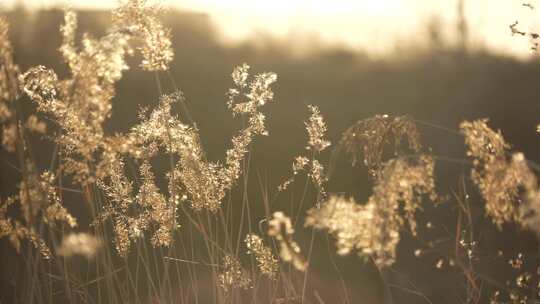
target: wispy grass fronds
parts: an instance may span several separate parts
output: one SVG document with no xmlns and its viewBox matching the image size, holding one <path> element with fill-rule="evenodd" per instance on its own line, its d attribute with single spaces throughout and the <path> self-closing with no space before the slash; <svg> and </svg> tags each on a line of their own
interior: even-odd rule
<svg viewBox="0 0 540 304">
<path fill-rule="evenodd" d="M 231 290 L 236 288 L 247 289 L 252 287 L 252 281 L 249 274 L 241 265 L 237 258 L 230 255 L 223 256 L 222 266 L 224 270 L 218 275 L 220 287 L 226 292 L 230 292 Z"/>
<path fill-rule="evenodd" d="M 308 105 L 308 109 L 310 110 L 311 114 L 309 118 L 305 123 L 308 134 L 308 142 L 307 149 L 312 150 L 318 153 L 322 152 L 325 149 L 332 143 L 325 138 L 326 136 L 327 126 L 317 106 Z"/>
<path fill-rule="evenodd" d="M 265 245 L 262 238 L 255 234 L 251 233 L 246 236 L 245 240 L 246 246 L 248 250 L 247 253 L 254 256 L 257 261 L 257 265 L 261 273 L 271 279 L 276 279 L 279 269 L 278 259 L 274 255 L 269 247 Z"/>
<path fill-rule="evenodd" d="M 520 187 L 525 187 L 529 193 L 533 193 L 537 186 L 536 178 L 529 168 L 523 154 L 516 154 L 510 159 L 510 146 L 504 139 L 501 133 L 492 130 L 487 124 L 488 120 L 484 119 L 470 122 L 466 121 L 461 124 L 461 131 L 464 135 L 468 150 L 467 154 L 473 159 L 473 168 L 471 172 L 471 178 L 478 187 L 486 203 L 485 207 L 486 213 L 499 228 L 505 223 L 514 222 L 519 223 L 521 219 L 520 203 L 521 199 Z"/>
<path fill-rule="evenodd" d="M 16 203 L 15 197 L 11 197 L 0 202 L 0 238 L 7 237 L 17 252 L 21 253 L 21 241 L 26 240 L 30 242 L 36 249 L 38 249 L 44 259 L 51 259 L 52 254 L 49 248 L 43 239 L 36 233 L 35 229 L 24 224 L 19 220 L 11 218 L 8 214 L 8 208 Z"/>
<path fill-rule="evenodd" d="M 344 132 L 338 145 L 338 149 L 344 151 L 350 158 L 354 167 L 357 163 L 359 158 L 361 157 L 370 174 L 375 178 L 381 169 L 387 155 L 393 157 L 401 155 L 405 152 L 404 143 L 406 140 L 406 147 L 413 152 L 419 152 L 422 146 L 420 140 L 420 136 L 415 123 L 410 117 L 406 116 L 374 115 L 374 117 L 358 121 Z M 389 154 L 385 153 L 387 145 L 391 145 L 393 149 Z"/>
<path fill-rule="evenodd" d="M 306 155 L 301 155 L 294 158 L 292 166 L 292 176 L 277 187 L 279 192 L 286 190 L 293 181 L 296 175 L 302 171 L 307 171 L 308 176 L 315 187 L 317 191 L 317 204 L 319 204 L 327 197 L 326 186 L 328 179 L 324 166 L 317 158 L 321 152 L 331 145 L 330 141 L 326 137 L 327 126 L 317 106 L 309 105 L 307 106 L 311 113 L 310 117 L 304 122 L 308 136 L 308 141 L 305 149 L 306 154 L 310 153 L 310 158 Z"/>
<path fill-rule="evenodd" d="M 354 250 L 361 255 L 373 256 L 375 263 L 380 267 L 390 266 L 395 262 L 397 245 L 400 239 L 400 230 L 407 225 L 413 234 L 416 234 L 416 227 L 415 212 L 420 210 L 423 196 L 427 195 L 435 199 L 435 189 L 433 173 L 434 167 L 433 159 L 428 156 L 422 156 L 415 160 L 400 158 L 391 160 L 385 164 L 376 181 L 373 194 L 365 205 L 358 204 L 353 200 L 337 196 L 333 196 L 319 208 L 310 209 L 304 225 L 327 230 L 337 238 L 338 253 L 342 255 L 347 254 Z"/>
<path fill-rule="evenodd" d="M 169 66 L 174 57 L 174 52 L 172 49 L 171 34 L 169 29 L 165 28 L 158 18 L 163 14 L 164 9 L 157 4 L 152 4 L 151 1 L 143 0 L 130 0 L 124 2 L 120 7 L 113 12 L 113 22 L 118 29 L 132 32 L 141 46 L 137 47 L 141 54 L 143 59 L 140 65 L 143 70 L 152 71 L 164 71 L 169 69 Z"/>
</svg>

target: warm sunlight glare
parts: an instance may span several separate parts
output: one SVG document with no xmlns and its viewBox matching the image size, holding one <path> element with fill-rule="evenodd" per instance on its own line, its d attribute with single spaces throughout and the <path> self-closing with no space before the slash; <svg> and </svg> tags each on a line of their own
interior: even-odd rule
<svg viewBox="0 0 540 304">
<path fill-rule="evenodd" d="M 299 47 L 309 46 L 309 42 L 316 39 L 326 43 L 336 43 L 366 50 L 371 53 L 383 55 L 403 48 L 420 46 L 425 41 L 429 31 L 428 24 L 434 21 L 442 28 L 441 36 L 455 42 L 458 0 L 439 0 L 435 1 L 419 0 L 278 0 L 269 1 L 249 0 L 158 0 L 168 6 L 208 14 L 226 42 L 233 42 L 264 35 L 271 35 L 278 38 L 291 38 Z M 470 45 L 478 46 L 496 52 L 511 53 L 520 57 L 525 57 L 529 55 L 526 39 L 517 39 L 511 36 L 508 26 L 519 19 L 521 25 L 533 30 L 540 19 L 539 0 L 525 1 L 534 5 L 537 9 L 533 11 L 523 6 L 520 1 L 500 0 L 464 0 L 465 14 L 468 24 Z M 37 7 L 49 7 L 68 4 L 86 8 L 109 8 L 115 5 L 116 1 L 104 0 L 34 0 L 30 1 L 4 0 L 9 5 L 18 2 L 26 4 L 30 3 Z"/>
</svg>

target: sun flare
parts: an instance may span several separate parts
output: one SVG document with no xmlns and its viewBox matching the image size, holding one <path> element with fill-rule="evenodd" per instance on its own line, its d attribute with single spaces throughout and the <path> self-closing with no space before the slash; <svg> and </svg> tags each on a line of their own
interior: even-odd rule
<svg viewBox="0 0 540 304">
<path fill-rule="evenodd" d="M 324 43 L 344 45 L 374 54 L 383 55 L 394 52 L 396 48 L 421 46 L 428 34 L 428 21 L 435 20 L 444 28 L 443 37 L 455 40 L 455 31 L 457 20 L 457 5 L 460 0 L 431 1 L 421 0 L 338 0 L 331 1 L 317 0 L 276 0 L 272 1 L 244 0 L 155 0 L 170 7 L 207 14 L 225 42 L 238 42 L 265 34 L 278 38 L 293 38 L 299 46 L 303 41 L 315 39 Z M 507 0 L 464 0 L 465 14 L 468 22 L 470 45 L 523 57 L 529 57 L 526 38 L 518 42 L 509 34 L 508 25 L 519 19 L 521 25 L 535 31 L 540 24 L 531 17 L 531 10 Z M 1 5 L 10 6 L 18 2 L 35 7 L 46 7 L 71 5 L 83 8 L 113 8 L 117 1 L 103 0 L 34 0 L 30 1 L 12 0 L 3 0 Z M 539 0 L 529 0 L 533 6 L 539 7 Z"/>
</svg>

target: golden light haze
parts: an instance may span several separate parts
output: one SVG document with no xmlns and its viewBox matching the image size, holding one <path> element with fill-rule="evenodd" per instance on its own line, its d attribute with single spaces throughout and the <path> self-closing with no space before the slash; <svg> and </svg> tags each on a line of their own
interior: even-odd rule
<svg viewBox="0 0 540 304">
<path fill-rule="evenodd" d="M 429 22 L 435 20 L 440 24 L 443 36 L 452 41 L 456 41 L 457 7 L 459 0 L 337 0 L 330 1 L 320 0 L 282 0 L 264 1 L 242 0 L 157 0 L 168 6 L 193 11 L 207 13 L 227 41 L 238 41 L 265 33 L 278 37 L 288 37 L 301 42 L 316 37 L 326 43 L 340 43 L 351 47 L 364 49 L 373 54 L 384 54 L 394 52 L 397 48 L 418 46 L 419 41 L 425 41 Z M 536 0 L 525 1 L 505 0 L 464 0 L 469 32 L 469 44 L 500 53 L 508 53 L 522 58 L 530 56 L 527 38 L 511 37 L 509 25 L 517 20 L 524 29 L 533 30 L 538 27 L 540 18 L 540 1 Z M 115 1 L 105 0 L 25 0 L 19 2 L 35 7 L 48 7 L 68 5 L 84 8 L 109 8 L 115 5 Z M 538 9 L 532 10 L 522 5 L 528 2 Z M 7 0 L 7 7 L 12 5 L 18 0 Z"/>
</svg>

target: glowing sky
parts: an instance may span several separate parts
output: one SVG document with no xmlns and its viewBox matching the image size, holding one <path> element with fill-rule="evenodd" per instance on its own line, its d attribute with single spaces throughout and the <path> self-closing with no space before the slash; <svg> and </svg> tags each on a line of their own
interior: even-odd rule
<svg viewBox="0 0 540 304">
<path fill-rule="evenodd" d="M 383 53 L 393 50 L 396 45 L 409 46 L 415 45 L 427 31 L 426 26 L 427 20 L 437 18 L 447 35 L 451 35 L 456 23 L 457 0 L 266 0 L 161 0 L 164 4 L 183 9 L 208 13 L 226 39 L 239 40 L 261 32 L 270 33 L 277 36 L 288 36 L 300 39 L 316 35 L 325 41 L 331 43 L 336 42 L 356 47 L 361 47 L 373 53 Z M 540 19 L 540 0 L 466 0 L 465 9 L 469 24 L 471 41 L 476 45 L 481 45 L 496 52 L 506 52 L 522 57 L 529 55 L 527 39 L 511 37 L 508 25 L 518 19 L 525 30 L 533 30 Z M 47 7 L 70 4 L 76 7 L 99 8 L 114 6 L 116 1 L 106 0 L 22 0 L 36 7 Z M 522 2 L 528 2 L 538 8 L 534 11 L 522 6 Z M 17 0 L 1 0 L 9 5 Z"/>
</svg>

